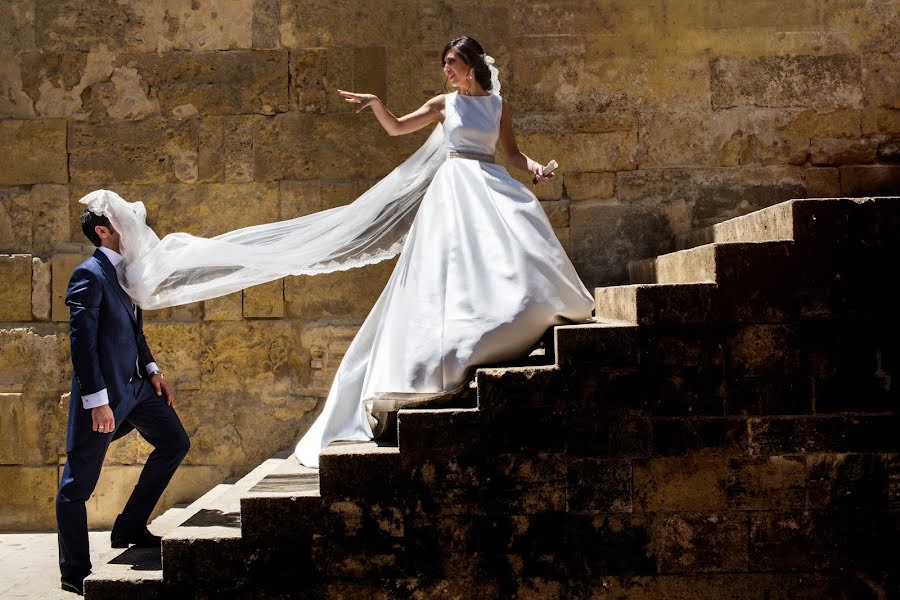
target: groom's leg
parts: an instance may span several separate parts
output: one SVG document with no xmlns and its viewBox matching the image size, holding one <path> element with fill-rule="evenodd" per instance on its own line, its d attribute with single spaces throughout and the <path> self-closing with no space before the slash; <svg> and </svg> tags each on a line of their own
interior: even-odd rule
<svg viewBox="0 0 900 600">
<path fill-rule="evenodd" d="M 149 381 L 140 380 L 136 405 L 126 419 L 150 443 L 154 446 L 154 450 L 148 458 L 135 488 L 124 508 L 117 524 L 122 529 L 123 533 L 141 530 L 146 524 L 155 506 L 175 471 L 190 448 L 190 441 L 174 409 L 167 405 L 164 396 L 158 397 Z"/>
<path fill-rule="evenodd" d="M 62 578 L 73 583 L 81 582 L 91 571 L 87 518 L 85 504 L 93 492 L 98 480 L 105 454 L 113 434 L 96 433 L 75 448 L 68 454 L 56 500 L 56 508 L 60 567 Z"/>
</svg>

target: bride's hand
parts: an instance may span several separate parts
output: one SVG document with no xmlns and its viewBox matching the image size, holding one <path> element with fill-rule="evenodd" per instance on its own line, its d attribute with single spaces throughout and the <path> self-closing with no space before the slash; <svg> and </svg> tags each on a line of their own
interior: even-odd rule
<svg viewBox="0 0 900 600">
<path fill-rule="evenodd" d="M 528 169 L 533 175 L 532 180 L 534 184 L 539 184 L 550 180 L 555 177 L 555 171 L 547 175 L 543 175 L 543 166 L 533 160 L 529 160 Z"/>
<path fill-rule="evenodd" d="M 375 102 L 379 101 L 378 97 L 372 94 L 362 94 L 341 90 L 339 88 L 338 92 L 348 103 L 357 104 L 356 112 L 358 113 L 370 106 Z"/>
</svg>

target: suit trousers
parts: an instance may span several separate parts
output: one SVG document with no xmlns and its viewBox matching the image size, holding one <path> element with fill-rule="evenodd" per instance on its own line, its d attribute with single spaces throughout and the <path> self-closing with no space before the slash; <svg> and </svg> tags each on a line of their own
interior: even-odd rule
<svg viewBox="0 0 900 600">
<path fill-rule="evenodd" d="M 93 492 L 99 478 L 104 458 L 110 443 L 134 428 L 155 448 L 147 460 L 138 481 L 119 518 L 117 525 L 125 533 L 141 530 L 146 524 L 162 493 L 190 447 L 189 439 L 174 409 L 166 404 L 165 396 L 157 396 L 155 390 L 148 380 L 138 378 L 129 383 L 134 392 L 133 398 L 121 401 L 114 411 L 117 431 L 109 433 L 96 432 L 87 440 L 72 449 L 68 454 L 56 500 L 60 566 L 62 577 L 68 581 L 82 581 L 91 571 L 86 508 L 85 504 Z"/>
</svg>

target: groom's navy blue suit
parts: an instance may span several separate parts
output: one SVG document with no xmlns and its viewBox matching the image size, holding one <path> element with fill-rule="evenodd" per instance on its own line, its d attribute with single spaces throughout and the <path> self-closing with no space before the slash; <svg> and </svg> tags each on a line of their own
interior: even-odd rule
<svg viewBox="0 0 900 600">
<path fill-rule="evenodd" d="M 95 488 L 107 448 L 112 441 L 135 429 L 155 447 L 148 459 L 132 494 L 115 525 L 125 532 L 143 530 L 156 503 L 190 446 L 187 435 L 173 408 L 167 405 L 165 398 L 157 395 L 148 378 L 146 366 L 154 361 L 142 330 L 142 314 L 119 285 L 115 269 L 107 256 L 100 249 L 76 268 L 68 285 L 66 303 L 70 309 L 70 341 L 74 372 L 72 382 L 67 435 L 67 459 L 56 501 L 61 573 L 66 581 L 80 582 L 91 571 L 85 503 Z M 107 389 L 109 405 L 115 417 L 116 431 L 107 433 L 93 432 L 92 410 L 83 407 L 82 396 L 96 393 Z"/>
</svg>

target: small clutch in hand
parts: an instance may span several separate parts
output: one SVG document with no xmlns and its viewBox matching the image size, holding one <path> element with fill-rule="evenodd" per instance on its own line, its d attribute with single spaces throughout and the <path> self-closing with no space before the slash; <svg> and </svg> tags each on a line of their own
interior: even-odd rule
<svg viewBox="0 0 900 600">
<path fill-rule="evenodd" d="M 546 176 L 550 174 L 558 168 L 558 164 L 555 160 L 551 160 L 548 164 L 542 167 L 542 176 Z M 533 183 L 537 183 L 537 179 L 533 177 Z"/>
</svg>

